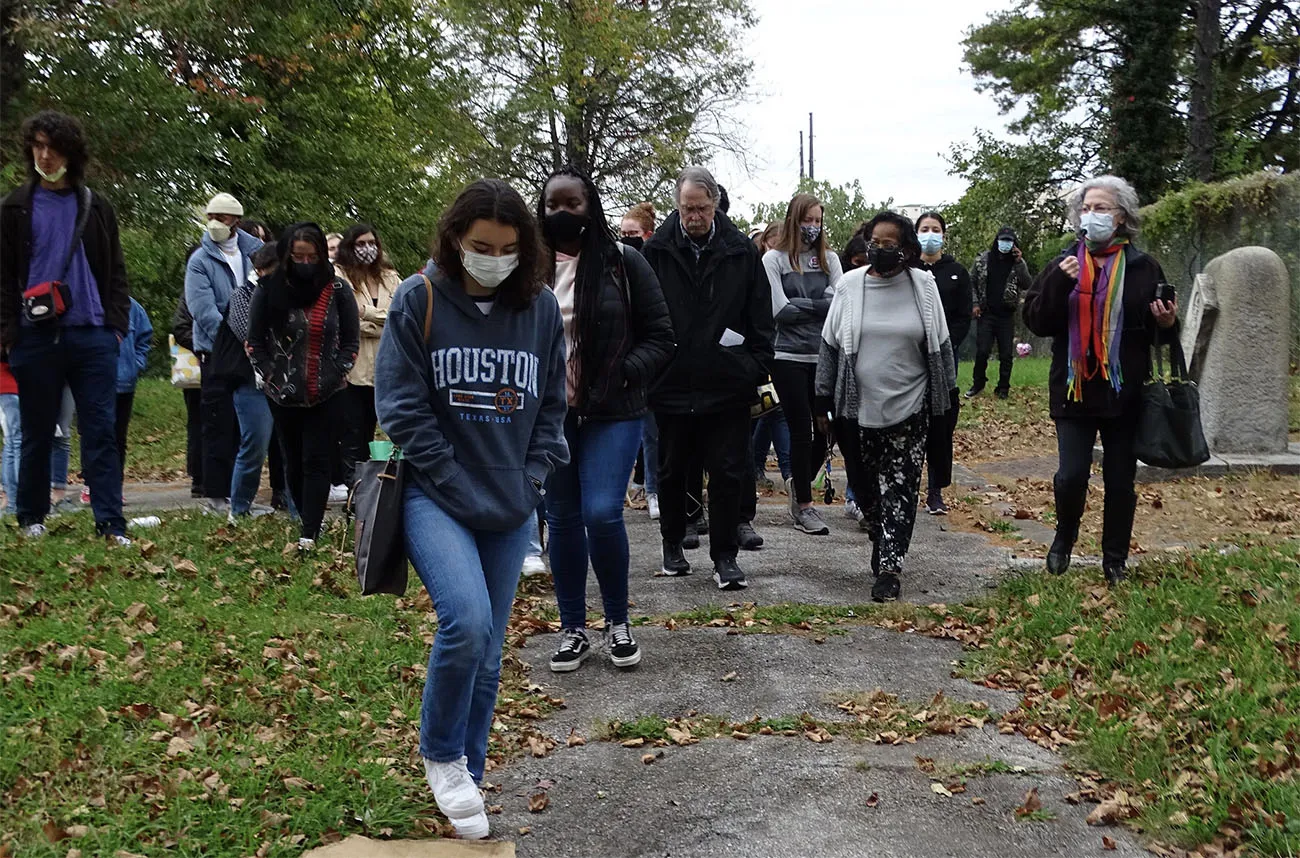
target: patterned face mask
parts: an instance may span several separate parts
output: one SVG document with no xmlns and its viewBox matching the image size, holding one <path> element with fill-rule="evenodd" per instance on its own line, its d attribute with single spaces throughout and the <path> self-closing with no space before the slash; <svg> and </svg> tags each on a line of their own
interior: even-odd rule
<svg viewBox="0 0 1300 858">
<path fill-rule="evenodd" d="M 377 260 L 379 252 L 376 244 L 359 244 L 355 246 L 355 255 L 360 262 L 366 265 L 372 264 Z"/>
<path fill-rule="evenodd" d="M 805 244 L 811 246 L 816 243 L 821 234 L 821 227 L 813 225 L 801 225 L 800 229 L 802 238 Z"/>
</svg>

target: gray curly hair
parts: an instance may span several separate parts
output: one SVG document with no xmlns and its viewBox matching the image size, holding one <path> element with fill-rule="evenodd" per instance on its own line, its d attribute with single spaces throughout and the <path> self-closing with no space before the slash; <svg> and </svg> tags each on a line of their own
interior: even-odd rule
<svg viewBox="0 0 1300 858">
<path fill-rule="evenodd" d="M 721 199 L 721 192 L 719 186 L 710 171 L 703 167 L 691 166 L 684 169 L 677 178 L 674 193 L 674 204 L 680 204 L 680 196 L 682 187 L 688 183 L 701 186 L 706 192 L 715 206 L 719 204 Z"/>
<path fill-rule="evenodd" d="M 1124 214 L 1124 223 L 1118 227 L 1117 232 L 1130 237 L 1137 234 L 1141 225 L 1140 204 L 1138 194 L 1132 185 L 1124 179 L 1113 175 L 1103 175 L 1088 180 L 1079 186 L 1070 197 L 1068 203 L 1068 220 L 1075 230 L 1079 230 L 1081 210 L 1085 196 L 1091 189 L 1100 189 L 1110 192 L 1115 198 L 1117 204 Z"/>
</svg>

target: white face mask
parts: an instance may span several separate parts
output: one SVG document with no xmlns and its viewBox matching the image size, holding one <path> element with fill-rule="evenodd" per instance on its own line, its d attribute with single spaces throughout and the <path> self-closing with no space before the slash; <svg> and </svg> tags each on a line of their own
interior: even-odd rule
<svg viewBox="0 0 1300 858">
<path fill-rule="evenodd" d="M 65 175 L 67 171 L 66 165 L 61 166 L 49 174 L 42 170 L 38 163 L 33 162 L 35 168 L 38 174 L 46 181 L 53 183 L 59 182 Z"/>
<path fill-rule="evenodd" d="M 462 246 L 462 259 L 465 270 L 482 288 L 494 290 L 518 267 L 518 253 L 509 254 L 498 257 L 468 251 Z"/>
<path fill-rule="evenodd" d="M 213 218 L 207 222 L 206 228 L 209 235 L 215 242 L 220 243 L 229 239 L 232 233 L 231 227 L 217 219 Z"/>
<path fill-rule="evenodd" d="M 1085 230 L 1087 240 L 1094 242 L 1101 242 L 1109 239 L 1115 234 L 1114 216 L 1109 213 L 1088 212 L 1080 216 L 1080 227 Z"/>
</svg>

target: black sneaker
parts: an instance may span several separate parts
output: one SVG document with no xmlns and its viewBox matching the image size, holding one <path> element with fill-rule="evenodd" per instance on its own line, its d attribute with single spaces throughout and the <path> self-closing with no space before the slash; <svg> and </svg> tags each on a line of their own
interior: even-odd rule
<svg viewBox="0 0 1300 858">
<path fill-rule="evenodd" d="M 631 635 L 629 626 L 626 622 L 621 624 L 607 625 L 606 632 L 608 647 L 612 663 L 618 668 L 628 668 L 639 664 L 641 660 L 641 652 L 638 645 Z"/>
<path fill-rule="evenodd" d="M 995 391 L 995 395 L 998 399 L 1003 400 L 1007 400 L 1009 397 L 1009 389 L 1005 388 L 996 388 Z"/>
<path fill-rule="evenodd" d="M 898 599 L 901 592 L 901 584 L 897 574 L 890 572 L 882 572 L 876 579 L 871 591 L 872 601 L 880 603 L 894 601 Z"/>
<path fill-rule="evenodd" d="M 550 660 L 550 669 L 554 672 L 570 672 L 578 669 L 591 652 L 591 647 L 584 629 L 571 628 L 563 630 L 559 647 Z"/>
<path fill-rule="evenodd" d="M 688 521 L 685 527 L 685 532 L 681 545 L 682 549 L 692 550 L 700 548 L 699 532 L 694 521 Z"/>
<path fill-rule="evenodd" d="M 750 551 L 754 551 L 758 550 L 763 546 L 764 542 L 763 538 L 755 532 L 751 522 L 742 522 L 737 528 L 737 543 L 740 549 Z"/>
<path fill-rule="evenodd" d="M 944 500 L 940 491 L 929 492 L 926 505 L 928 514 L 933 515 L 948 515 L 949 509 Z"/>
<path fill-rule="evenodd" d="M 699 514 L 691 521 L 699 535 L 708 535 L 710 531 L 710 526 L 706 514 L 701 510 Z"/>
<path fill-rule="evenodd" d="M 287 504 L 283 492 L 273 492 L 270 505 L 273 510 L 279 511 L 283 511 L 287 509 Z"/>
<path fill-rule="evenodd" d="M 735 558 L 723 558 L 715 563 L 714 580 L 719 590 L 728 591 L 740 590 L 747 587 L 747 582 L 744 575 Z"/>
<path fill-rule="evenodd" d="M 191 498 L 197 499 L 201 499 L 205 497 L 204 487 L 201 485 L 192 485 L 191 490 Z"/>
<path fill-rule="evenodd" d="M 1127 579 L 1124 564 L 1105 564 L 1103 569 L 1108 587 L 1114 588 Z"/>
<path fill-rule="evenodd" d="M 691 567 L 684 555 L 682 543 L 676 543 L 666 539 L 663 542 L 663 562 L 662 571 L 664 575 L 672 577 L 681 576 L 691 575 Z"/>
<path fill-rule="evenodd" d="M 972 386 L 964 395 L 966 399 L 971 399 L 981 394 L 983 390 L 983 386 Z"/>
</svg>

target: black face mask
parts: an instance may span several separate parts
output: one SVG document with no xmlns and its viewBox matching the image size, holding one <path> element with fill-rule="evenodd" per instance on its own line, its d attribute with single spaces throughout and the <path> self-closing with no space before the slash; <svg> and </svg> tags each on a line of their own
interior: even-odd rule
<svg viewBox="0 0 1300 858">
<path fill-rule="evenodd" d="M 305 284 L 315 283 L 318 269 L 318 263 L 304 263 L 291 261 L 289 267 L 288 275 L 289 279 L 295 282 Z"/>
<path fill-rule="evenodd" d="M 877 248 L 868 249 L 868 261 L 875 273 L 883 276 L 891 274 L 898 270 L 904 262 L 904 254 L 901 248 Z"/>
<path fill-rule="evenodd" d="M 621 241 L 623 244 L 639 251 L 643 248 L 644 240 L 641 236 L 622 236 Z"/>
<path fill-rule="evenodd" d="M 576 215 L 566 210 L 562 210 L 545 215 L 543 226 L 545 237 L 550 245 L 554 248 L 557 244 L 568 244 L 579 240 L 590 221 L 589 217 Z"/>
</svg>

